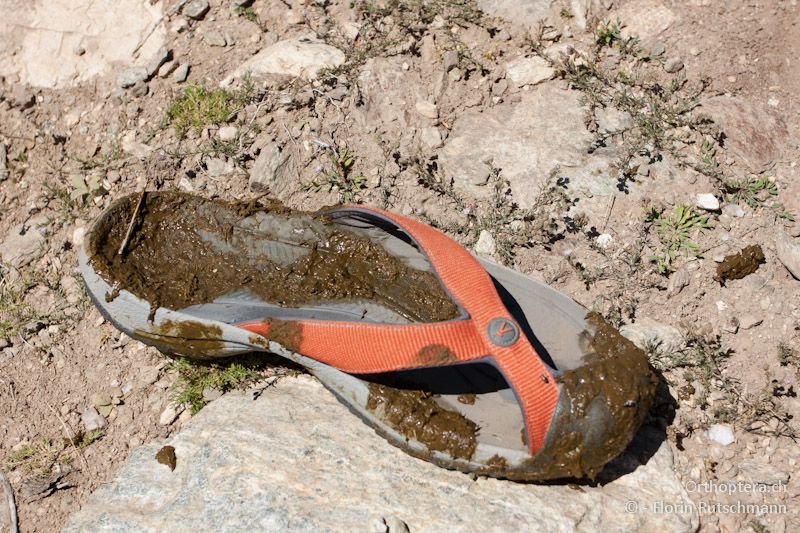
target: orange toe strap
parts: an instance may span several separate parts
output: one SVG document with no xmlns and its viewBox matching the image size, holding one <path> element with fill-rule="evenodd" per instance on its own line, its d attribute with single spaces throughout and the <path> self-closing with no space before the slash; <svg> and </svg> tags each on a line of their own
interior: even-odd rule
<svg viewBox="0 0 800 533">
<path fill-rule="evenodd" d="M 427 257 L 434 270 L 454 300 L 465 312 L 465 318 L 444 322 L 417 324 L 381 324 L 310 320 L 285 321 L 267 320 L 238 324 L 243 328 L 270 338 L 299 353 L 349 373 L 377 373 L 417 368 L 448 365 L 491 357 L 516 393 L 525 417 L 531 454 L 535 454 L 542 446 L 558 397 L 558 388 L 549 369 L 543 362 L 501 301 L 490 277 L 473 256 L 459 244 L 436 229 L 407 217 L 372 208 L 348 207 L 328 212 L 330 217 L 357 216 L 383 224 L 390 222 L 407 234 Z"/>
</svg>

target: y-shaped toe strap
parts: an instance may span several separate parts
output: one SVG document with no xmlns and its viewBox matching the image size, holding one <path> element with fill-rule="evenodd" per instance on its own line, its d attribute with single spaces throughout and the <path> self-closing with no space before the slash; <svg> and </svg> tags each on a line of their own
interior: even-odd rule
<svg viewBox="0 0 800 533">
<path fill-rule="evenodd" d="M 525 418 L 531 455 L 541 448 L 558 399 L 558 388 L 549 369 L 543 362 L 504 306 L 489 276 L 474 257 L 459 244 L 436 229 L 407 217 L 372 208 L 346 207 L 325 213 L 331 218 L 356 217 L 381 225 L 393 225 L 406 234 L 428 259 L 436 274 L 457 304 L 465 311 L 465 318 L 435 323 L 391 325 L 314 320 L 281 321 L 271 320 L 249 322 L 238 326 L 281 343 L 289 349 L 349 373 L 377 373 L 435 366 L 444 366 L 491 357 L 517 395 Z"/>
</svg>

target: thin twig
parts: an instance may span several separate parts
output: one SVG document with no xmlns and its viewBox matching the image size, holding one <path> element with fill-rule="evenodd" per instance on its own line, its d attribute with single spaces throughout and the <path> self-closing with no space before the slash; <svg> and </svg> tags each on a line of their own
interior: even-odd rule
<svg viewBox="0 0 800 533">
<path fill-rule="evenodd" d="M 123 254 L 132 234 L 135 223 L 137 217 L 143 202 L 146 192 L 147 191 L 142 191 L 140 197 L 136 206 L 134 210 L 126 232 L 126 234 L 122 242 L 119 250 L 117 255 L 121 255 Z"/>
<path fill-rule="evenodd" d="M 615 204 L 616 195 L 612 195 L 611 200 L 608 207 L 606 211 L 604 222 L 602 228 L 603 231 L 605 231 Z"/>
<path fill-rule="evenodd" d="M 81 448 L 76 445 L 74 441 L 77 434 L 48 402 L 46 403 L 47 407 L 51 410 L 54 415 L 59 421 L 66 432 L 70 444 L 78 453 L 85 467 L 92 484 L 95 482 L 92 472 Z"/>
<path fill-rule="evenodd" d="M 7 478 L 1 470 L 0 472 L 0 484 L 3 488 L 5 493 L 5 498 L 9 509 L 10 527 L 11 533 L 19 533 L 18 520 L 14 496 L 13 490 Z"/>
</svg>

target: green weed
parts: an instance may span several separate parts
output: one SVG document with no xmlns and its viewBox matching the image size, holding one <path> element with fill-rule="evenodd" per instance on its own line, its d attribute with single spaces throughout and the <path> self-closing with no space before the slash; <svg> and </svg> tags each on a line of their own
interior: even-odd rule
<svg viewBox="0 0 800 533">
<path fill-rule="evenodd" d="M 327 152 L 329 164 L 325 166 L 322 172 L 322 180 L 313 180 L 305 186 L 306 190 L 319 191 L 326 188 L 328 192 L 337 191 L 342 202 L 352 202 L 367 185 L 367 179 L 361 174 L 352 175 L 352 171 L 356 160 L 356 156 L 345 147 L 328 147 Z"/>
<path fill-rule="evenodd" d="M 250 5 L 246 7 L 237 7 L 235 10 L 236 15 L 242 17 L 251 22 L 258 23 L 258 16 Z"/>
<path fill-rule="evenodd" d="M 618 19 L 617 21 L 604 20 L 598 24 L 595 30 L 595 34 L 596 44 L 603 46 L 611 46 L 623 40 L 621 33 L 621 23 Z"/>
<path fill-rule="evenodd" d="M 214 389 L 225 392 L 235 389 L 242 389 L 267 377 L 287 374 L 276 372 L 275 366 L 263 355 L 255 355 L 239 357 L 229 360 L 211 363 L 196 361 L 181 357 L 169 360 L 165 369 L 178 373 L 178 377 L 172 387 L 173 401 L 178 404 L 189 404 L 192 414 L 199 412 L 209 402 L 202 397 L 205 389 Z"/>
<path fill-rule="evenodd" d="M 660 274 L 668 274 L 675 270 L 674 261 L 683 253 L 693 256 L 700 256 L 699 245 L 692 240 L 693 234 L 714 227 L 709 224 L 709 215 L 696 214 L 693 207 L 686 205 L 678 205 L 670 216 L 659 215 L 651 221 L 655 224 L 657 235 L 661 245 L 661 250 L 649 258 L 655 263 Z"/>
<path fill-rule="evenodd" d="M 177 135 L 182 138 L 188 130 L 192 130 L 198 135 L 206 125 L 219 125 L 227 123 L 237 111 L 251 100 L 255 92 L 254 85 L 250 79 L 246 76 L 241 90 L 231 92 L 224 89 L 215 89 L 211 90 L 199 85 L 193 85 L 185 89 L 182 95 L 175 100 L 169 107 L 167 111 L 168 122 L 174 127 Z"/>
<path fill-rule="evenodd" d="M 792 346 L 785 342 L 778 343 L 777 349 L 778 359 L 781 366 L 791 366 L 800 367 L 800 354 Z"/>
</svg>

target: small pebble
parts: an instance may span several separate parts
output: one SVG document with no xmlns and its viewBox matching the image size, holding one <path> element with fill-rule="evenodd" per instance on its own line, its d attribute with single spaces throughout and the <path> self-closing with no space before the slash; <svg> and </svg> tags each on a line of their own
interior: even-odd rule
<svg viewBox="0 0 800 533">
<path fill-rule="evenodd" d="M 746 330 L 751 329 L 759 325 L 763 322 L 763 319 L 755 315 L 749 314 L 742 317 L 739 322 L 741 330 Z"/>
<path fill-rule="evenodd" d="M 192 19 L 197 20 L 202 19 L 209 10 L 209 3 L 205 0 L 193 0 L 184 6 L 182 13 L 186 16 Z"/>
<path fill-rule="evenodd" d="M 712 211 L 718 211 L 720 208 L 720 203 L 714 194 L 707 193 L 696 194 L 696 206 L 705 210 Z"/>
<path fill-rule="evenodd" d="M 682 60 L 678 57 L 672 57 L 665 61 L 664 66 L 665 71 L 669 73 L 674 73 L 678 72 L 684 68 L 684 64 Z"/>
<path fill-rule="evenodd" d="M 93 407 L 86 407 L 81 413 L 81 421 L 86 432 L 88 432 L 103 428 L 107 426 L 107 420 Z"/>
<path fill-rule="evenodd" d="M 219 129 L 217 133 L 219 140 L 224 142 L 228 142 L 232 141 L 236 139 L 238 135 L 238 129 L 234 126 L 224 126 Z"/>
<path fill-rule="evenodd" d="M 709 439 L 723 446 L 726 446 L 735 442 L 735 438 L 733 430 L 731 426 L 726 424 L 715 424 L 710 426 L 707 432 L 707 435 Z"/>
<path fill-rule="evenodd" d="M 178 416 L 184 409 L 180 406 L 176 406 L 170 403 L 162 412 L 159 417 L 159 425 L 164 426 L 169 426 Z"/>
<path fill-rule="evenodd" d="M 189 64 L 184 64 L 177 67 L 173 74 L 172 80 L 179 83 L 186 81 L 189 71 Z"/>
<path fill-rule="evenodd" d="M 417 112 L 421 115 L 427 118 L 434 119 L 438 119 L 438 109 L 436 105 L 432 103 L 425 101 L 418 101 L 415 107 Z"/>
<path fill-rule="evenodd" d="M 596 237 L 595 241 L 598 247 L 603 248 L 603 249 L 609 246 L 613 241 L 613 236 L 607 233 L 605 233 Z"/>
<path fill-rule="evenodd" d="M 736 204 L 726 204 L 722 209 L 722 213 L 728 216 L 735 218 L 740 218 L 744 217 L 745 213 L 742 207 Z"/>
<path fill-rule="evenodd" d="M 496 251 L 496 242 L 493 236 L 490 232 L 486 230 L 482 230 L 480 234 L 477 242 L 474 248 L 476 253 L 486 255 L 494 255 Z"/>
</svg>

